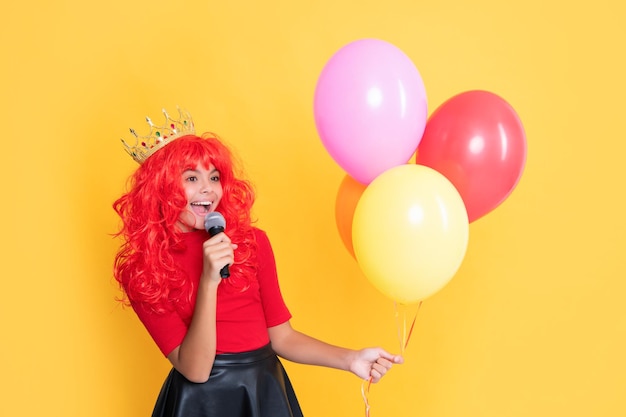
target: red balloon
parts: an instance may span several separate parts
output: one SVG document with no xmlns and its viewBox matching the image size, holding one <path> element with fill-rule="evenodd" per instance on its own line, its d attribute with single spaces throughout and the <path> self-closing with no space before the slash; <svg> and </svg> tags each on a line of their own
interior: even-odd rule
<svg viewBox="0 0 626 417">
<path fill-rule="evenodd" d="M 475 90 L 461 93 L 449 99 L 436 109 L 427 122 L 424 134 L 417 150 L 416 163 L 431 167 L 445 176 L 458 190 L 465 204 L 470 222 L 474 221 L 493 210 L 509 196 L 519 181 L 525 165 L 527 148 L 525 134 L 521 121 L 514 110 L 505 100 L 494 94 L 486 91 Z"/>
</svg>

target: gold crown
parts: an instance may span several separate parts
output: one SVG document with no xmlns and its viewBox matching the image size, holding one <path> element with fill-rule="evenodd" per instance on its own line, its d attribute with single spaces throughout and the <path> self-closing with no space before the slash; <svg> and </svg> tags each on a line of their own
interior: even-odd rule
<svg viewBox="0 0 626 417">
<path fill-rule="evenodd" d="M 144 136 L 138 135 L 134 129 L 130 128 L 130 133 L 135 136 L 136 141 L 134 146 L 129 145 L 122 138 L 122 142 L 126 150 L 134 160 L 141 164 L 154 153 L 169 143 L 182 136 L 195 133 L 193 121 L 191 116 L 188 112 L 178 107 L 179 119 L 172 119 L 164 108 L 162 111 L 165 117 L 165 124 L 162 126 L 155 125 L 148 116 L 146 120 L 150 127 L 150 131 L 148 135 Z"/>
</svg>

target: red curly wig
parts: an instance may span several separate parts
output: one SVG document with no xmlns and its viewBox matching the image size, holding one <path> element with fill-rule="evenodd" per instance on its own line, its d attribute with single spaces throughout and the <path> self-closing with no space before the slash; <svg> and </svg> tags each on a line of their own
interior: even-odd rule
<svg viewBox="0 0 626 417">
<path fill-rule="evenodd" d="M 207 168 L 212 164 L 219 172 L 224 194 L 218 206 L 226 221 L 226 232 L 234 243 L 238 244 L 234 264 L 230 267 L 232 276 L 226 283 L 244 291 L 256 274 L 256 244 L 252 227 L 251 210 L 255 197 L 254 190 L 249 182 L 239 177 L 240 173 L 231 152 L 216 135 L 208 133 L 201 136 L 187 135 L 175 140 L 149 157 L 129 179 L 129 190 L 113 203 L 113 207 L 122 220 L 121 230 L 114 236 L 121 236 L 124 241 L 115 257 L 114 275 L 125 294 L 124 302 L 138 303 L 156 312 L 161 312 L 171 309 L 173 304 L 182 299 L 191 300 L 193 291 L 189 278 L 176 266 L 171 251 L 180 246 L 183 232 L 178 229 L 177 222 L 187 203 L 182 183 L 182 173 L 187 169 L 192 169 L 199 164 Z"/>
</svg>

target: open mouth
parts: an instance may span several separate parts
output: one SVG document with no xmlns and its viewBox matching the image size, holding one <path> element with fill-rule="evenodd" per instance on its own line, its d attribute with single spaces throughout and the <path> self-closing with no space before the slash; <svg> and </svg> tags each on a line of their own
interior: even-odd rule
<svg viewBox="0 0 626 417">
<path fill-rule="evenodd" d="M 192 209 L 196 214 L 201 215 L 205 215 L 210 212 L 210 208 L 212 204 L 212 202 L 208 201 L 205 201 L 201 202 L 192 202 L 191 205 Z"/>
</svg>

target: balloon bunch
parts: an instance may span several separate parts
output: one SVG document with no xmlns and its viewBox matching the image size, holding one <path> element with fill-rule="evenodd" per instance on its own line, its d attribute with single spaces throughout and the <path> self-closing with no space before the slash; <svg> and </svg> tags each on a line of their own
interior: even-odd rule
<svg viewBox="0 0 626 417">
<path fill-rule="evenodd" d="M 443 288 L 455 274 L 462 263 L 468 244 L 469 224 L 493 210 L 507 198 L 519 181 L 526 160 L 526 145 L 523 127 L 513 108 L 499 96 L 486 91 L 466 91 L 447 100 L 428 117 L 425 88 L 419 72 L 407 55 L 390 43 L 375 39 L 362 39 L 348 44 L 335 53 L 322 70 L 315 89 L 314 116 L 319 137 L 328 153 L 347 174 L 339 187 L 335 208 L 336 222 L 342 241 L 367 278 L 377 289 L 397 303 L 404 305 L 420 302 Z"/>
</svg>

